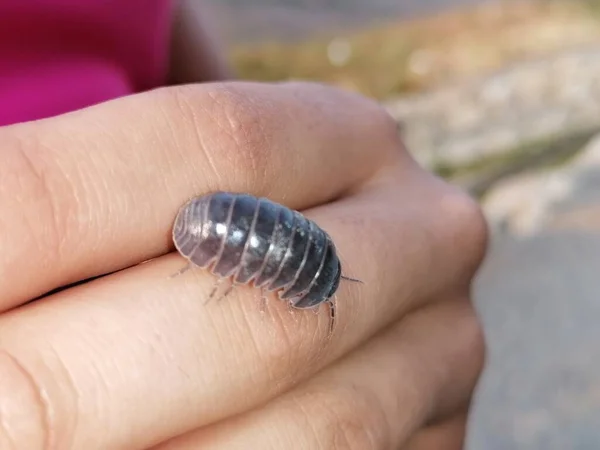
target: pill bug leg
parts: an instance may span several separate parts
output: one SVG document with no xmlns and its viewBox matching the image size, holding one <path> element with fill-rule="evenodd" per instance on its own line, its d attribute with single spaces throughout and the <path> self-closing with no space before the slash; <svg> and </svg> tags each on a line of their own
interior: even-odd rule
<svg viewBox="0 0 600 450">
<path fill-rule="evenodd" d="M 230 282 L 228 286 L 224 292 L 217 300 L 218 301 L 220 301 L 226 297 L 231 293 L 234 288 L 234 283 L 232 282 Z"/>
<path fill-rule="evenodd" d="M 189 270 L 194 266 L 193 263 L 189 262 L 188 263 L 176 272 L 170 275 L 169 278 L 174 278 L 181 275 Z"/>
<path fill-rule="evenodd" d="M 335 324 L 337 310 L 336 309 L 337 296 L 334 296 L 326 301 L 327 304 L 328 302 L 330 314 L 330 322 L 329 333 L 328 338 L 330 338 L 333 333 Z"/>
<path fill-rule="evenodd" d="M 286 302 L 288 306 L 288 310 L 291 314 L 295 313 L 295 309 L 301 309 L 297 307 L 296 304 L 299 301 L 307 294 L 308 290 L 305 290 L 292 297 L 290 297 L 286 299 L 284 299 L 280 297 L 280 299 L 285 301 Z M 318 312 L 315 313 L 318 314 Z"/>
<path fill-rule="evenodd" d="M 219 287 L 223 285 L 224 281 L 226 281 L 227 286 L 220 296 L 216 297 L 216 301 L 219 302 L 231 293 L 235 286 L 233 280 L 230 278 L 220 277 L 222 278 L 218 278 L 218 281 L 212 291 L 207 302 L 214 298 L 217 291 L 218 291 Z"/>
<path fill-rule="evenodd" d="M 223 282 L 223 278 L 217 278 L 213 285 L 213 287 L 206 301 L 205 300 L 205 305 L 209 303 L 213 298 L 215 295 L 219 287 L 222 283 Z"/>
<path fill-rule="evenodd" d="M 264 288 L 261 288 L 261 296 L 259 305 L 259 309 L 262 315 L 264 315 L 266 312 L 268 298 Z"/>
</svg>

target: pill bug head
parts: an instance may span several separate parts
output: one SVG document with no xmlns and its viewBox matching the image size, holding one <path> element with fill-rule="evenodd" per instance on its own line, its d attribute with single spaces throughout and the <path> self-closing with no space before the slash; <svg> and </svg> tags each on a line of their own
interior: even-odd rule
<svg viewBox="0 0 600 450">
<path fill-rule="evenodd" d="M 337 270 L 337 271 L 334 278 L 330 288 L 325 297 L 327 300 L 333 297 L 337 290 L 339 286 L 342 272 L 341 271 L 341 264 L 339 260 L 338 259 Z"/>
<path fill-rule="evenodd" d="M 189 258 L 195 247 L 197 246 L 198 240 L 202 238 L 202 234 L 204 221 L 204 208 L 208 201 L 203 197 L 199 197 L 188 201 L 180 208 L 175 218 L 172 233 L 173 242 L 178 252 L 184 257 Z"/>
<path fill-rule="evenodd" d="M 329 243 L 323 265 L 319 274 L 306 294 L 292 305 L 297 308 L 311 308 L 329 300 L 334 295 L 338 288 L 341 277 L 341 265 L 334 248 L 331 242 Z"/>
</svg>

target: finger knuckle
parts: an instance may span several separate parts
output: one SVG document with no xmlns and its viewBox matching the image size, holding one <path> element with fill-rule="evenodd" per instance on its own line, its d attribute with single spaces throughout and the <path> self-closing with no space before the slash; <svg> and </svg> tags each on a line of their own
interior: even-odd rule
<svg viewBox="0 0 600 450">
<path fill-rule="evenodd" d="M 8 140 L 10 149 L 5 159 L 6 164 L 1 171 L 6 173 L 6 177 L 1 177 L 8 181 L 5 186 L 15 192 L 19 192 L 22 206 L 18 211 L 22 211 L 22 217 L 12 216 L 16 220 L 12 225 L 21 228 L 12 232 L 26 233 L 34 241 L 38 248 L 49 250 L 39 254 L 51 255 L 53 264 L 61 257 L 64 240 L 68 232 L 66 219 L 71 216 L 78 217 L 73 208 L 75 204 L 69 184 L 60 170 L 46 154 L 53 151 L 45 148 L 34 138 L 21 136 L 14 134 Z M 38 226 L 41 222 L 45 226 Z"/>
<path fill-rule="evenodd" d="M 295 400 L 299 423 L 304 423 L 306 431 L 315 443 L 315 448 L 324 448 L 334 450 L 374 450 L 390 447 L 390 432 L 382 405 L 375 395 L 369 391 L 355 386 L 349 386 L 326 390 L 318 389 L 305 392 Z"/>
<path fill-rule="evenodd" d="M 60 356 L 50 347 L 46 347 L 26 363 L 16 353 L 5 348 L 0 348 L 0 373 L 4 375 L 0 388 L 0 444 L 2 440 L 2 433 L 8 433 L 18 449 L 26 448 L 28 449 L 53 450 L 73 448 L 76 425 L 81 417 L 78 402 L 79 397 L 73 381 Z M 10 406 L 6 409 L 2 408 L 3 404 Z M 2 417 L 2 413 L 7 411 L 6 417 Z M 11 408 L 13 400 L 15 408 Z"/>
<path fill-rule="evenodd" d="M 221 83 L 215 83 L 209 86 L 185 86 L 173 88 L 169 91 L 177 110 L 174 120 L 189 124 L 196 141 L 202 151 L 217 180 L 225 180 L 236 185 L 228 186 L 232 189 L 259 192 L 265 191 L 270 177 L 264 176 L 272 166 L 277 155 L 273 150 L 282 119 L 273 106 L 268 94 L 259 90 L 248 89 Z"/>
<path fill-rule="evenodd" d="M 484 327 L 474 307 L 470 306 L 466 315 L 465 325 L 462 327 L 462 331 L 464 338 L 464 345 L 462 346 L 471 359 L 473 363 L 473 376 L 476 380 L 480 376 L 485 366 L 487 351 L 486 339 Z"/>
<path fill-rule="evenodd" d="M 396 119 L 394 119 L 387 109 L 378 104 L 374 104 L 369 112 L 369 116 L 372 123 L 373 128 L 378 131 L 381 136 L 388 139 L 393 145 L 389 148 L 395 152 L 399 150 L 404 150 L 404 146 L 400 144 L 400 148 L 397 146 L 401 143 L 399 131 L 399 125 Z"/>
<path fill-rule="evenodd" d="M 459 303 L 447 303 L 447 307 L 455 308 L 457 315 L 454 322 L 453 333 L 453 341 L 446 354 L 451 355 L 452 365 L 456 365 L 454 369 L 445 380 L 451 384 L 454 390 L 459 396 L 455 402 L 457 407 L 464 407 L 464 401 L 471 397 L 485 365 L 486 347 L 484 328 L 471 301 L 459 300 Z M 455 378 L 458 374 L 462 378 Z"/>
<path fill-rule="evenodd" d="M 251 343 L 256 357 L 264 367 L 268 368 L 269 382 L 274 387 L 280 380 L 294 378 L 289 381 L 298 381 L 314 371 L 320 362 L 314 349 L 320 344 L 315 342 L 316 336 L 323 335 L 319 331 L 319 318 L 312 313 L 304 314 L 297 312 L 289 312 L 287 306 L 279 304 L 275 306 L 270 304 L 269 309 L 274 320 L 269 332 L 271 335 L 269 339 L 262 337 L 263 329 L 252 325 L 256 319 L 256 311 L 248 312 L 245 319 L 248 324 L 248 333 L 251 338 L 246 341 Z"/>
<path fill-rule="evenodd" d="M 44 391 L 31 373 L 13 356 L 5 350 L 0 350 L 0 373 L 2 373 L 2 382 L 0 386 L 1 399 L 0 416 L 0 441 L 3 445 L 2 448 L 13 449 L 20 449 L 24 448 L 45 450 L 49 448 L 52 427 L 50 409 L 45 398 Z"/>
<path fill-rule="evenodd" d="M 477 268 L 483 259 L 486 253 L 488 244 L 488 227 L 486 219 L 478 202 L 465 192 L 455 187 L 449 187 L 446 192 L 442 197 L 442 213 L 445 218 L 443 226 L 447 232 L 451 233 L 453 242 L 460 245 L 462 258 L 468 271 L 472 272 Z"/>
<path fill-rule="evenodd" d="M 307 121 L 317 120 L 331 124 L 331 128 L 338 133 L 344 133 L 337 139 L 342 140 L 350 135 L 371 150 L 372 162 L 376 168 L 380 169 L 397 162 L 397 157 L 404 152 L 405 148 L 401 141 L 398 122 L 380 102 L 360 94 L 326 84 L 301 81 L 303 82 L 289 82 L 285 85 L 296 93 L 295 98 L 300 102 L 307 113 Z"/>
<path fill-rule="evenodd" d="M 373 131 L 373 136 L 387 136 L 396 140 L 399 136 L 399 123 L 380 102 L 360 94 L 326 84 L 303 81 L 286 82 L 287 87 L 295 91 L 300 99 L 305 102 L 316 103 L 320 106 L 319 110 L 332 113 L 336 115 L 351 115 L 348 123 L 354 123 L 358 120 L 368 129 Z M 332 106 L 331 110 L 322 104 L 325 101 Z"/>
</svg>

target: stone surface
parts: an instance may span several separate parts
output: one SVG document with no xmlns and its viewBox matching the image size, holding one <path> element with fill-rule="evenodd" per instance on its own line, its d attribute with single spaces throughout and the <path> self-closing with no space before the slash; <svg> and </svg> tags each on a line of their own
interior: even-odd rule
<svg viewBox="0 0 600 450">
<path fill-rule="evenodd" d="M 491 75 L 475 79 L 468 79 L 427 92 L 389 102 L 386 107 L 394 117 L 403 124 L 403 135 L 408 147 L 422 164 L 431 167 L 434 163 L 454 165 L 466 164 L 482 157 L 500 154 L 523 143 L 572 130 L 600 126 L 600 47 L 594 45 L 552 56 L 520 63 Z"/>
<path fill-rule="evenodd" d="M 534 450 L 599 449 L 600 443 L 600 137 L 597 137 L 578 157 L 565 167 L 541 173 L 532 173 L 506 180 L 491 192 L 484 207 L 493 228 L 490 252 L 474 286 L 475 303 L 483 322 L 489 350 L 487 365 L 476 394 L 469 426 L 467 450 L 490 450 L 523 449 Z"/>
<path fill-rule="evenodd" d="M 600 445 L 600 279 L 598 271 L 600 264 L 600 234 L 587 231 L 548 231 L 535 236 L 518 239 L 504 236 L 494 242 L 490 256 L 477 281 L 475 289 L 476 304 L 484 325 L 489 351 L 487 365 L 476 394 L 470 422 L 467 450 L 495 450 L 518 449 L 538 450 L 597 449 Z"/>
<path fill-rule="evenodd" d="M 596 225 L 600 223 L 600 135 L 590 142 L 586 148 L 566 166 L 556 169 L 532 172 L 508 178 L 499 182 L 488 192 L 483 201 L 483 207 L 492 227 L 498 232 L 503 232 L 522 236 L 535 234 L 544 229 L 560 229 L 581 228 L 595 230 L 600 230 Z"/>
</svg>

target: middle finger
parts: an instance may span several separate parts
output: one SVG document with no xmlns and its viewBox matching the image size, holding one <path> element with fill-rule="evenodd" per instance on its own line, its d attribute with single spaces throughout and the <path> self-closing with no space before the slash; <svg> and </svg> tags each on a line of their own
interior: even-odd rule
<svg viewBox="0 0 600 450">
<path fill-rule="evenodd" d="M 171 280 L 167 277 L 182 265 L 181 258 L 170 255 L 72 289 L 0 317 L 0 346 L 16 361 L 41 394 L 29 398 L 44 398 L 56 448 L 100 448 L 105 449 L 147 447 L 173 436 L 250 409 L 286 390 L 346 352 L 448 284 L 447 263 L 455 260 L 453 245 L 440 244 L 454 241 L 440 236 L 454 229 L 446 216 L 441 224 L 435 216 L 444 210 L 428 201 L 437 197 L 425 188 L 420 192 L 427 208 L 410 201 L 410 191 L 386 186 L 376 186 L 351 199 L 311 210 L 306 214 L 330 232 L 337 245 L 347 274 L 361 278 L 365 285 L 345 283 L 339 292 L 337 327 L 329 346 L 323 349 L 329 315 L 298 312 L 290 316 L 284 303 L 271 301 L 267 320 L 259 313 L 257 292 L 240 286 L 226 300 L 205 306 L 203 302 L 215 279 L 201 270 Z M 9 385 L 0 388 L 0 412 L 15 397 Z M 17 421 L 18 411 L 4 412 L 4 422 Z M 395 198 L 405 205 L 390 212 L 389 203 Z M 28 441 L 16 440 L 18 448 L 32 448 Z M 356 239 L 370 232 L 369 239 Z M 30 430 L 21 439 L 36 433 Z"/>
</svg>

